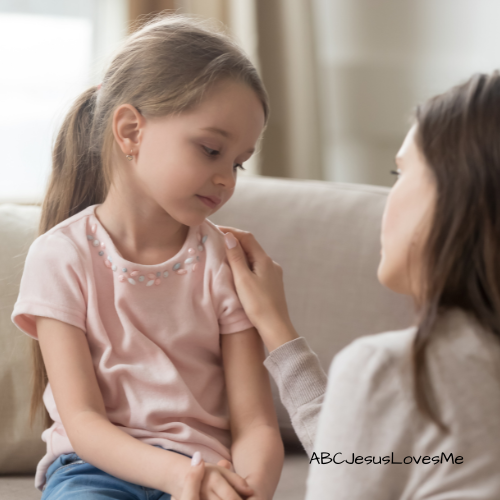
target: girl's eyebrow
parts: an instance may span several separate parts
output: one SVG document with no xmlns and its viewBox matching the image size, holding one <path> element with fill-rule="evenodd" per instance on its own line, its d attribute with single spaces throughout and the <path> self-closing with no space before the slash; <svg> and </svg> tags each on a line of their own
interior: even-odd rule
<svg viewBox="0 0 500 500">
<path fill-rule="evenodd" d="M 206 127 L 202 129 L 202 130 L 216 133 L 226 138 L 232 138 L 233 136 L 232 134 L 223 129 L 221 129 L 217 127 Z M 251 148 L 251 149 L 246 152 L 251 155 L 255 152 L 255 148 Z"/>
<path fill-rule="evenodd" d="M 232 134 L 222 129 L 215 127 L 207 127 L 201 130 L 203 130 L 213 132 L 223 136 L 223 137 L 228 138 L 232 137 Z"/>
</svg>

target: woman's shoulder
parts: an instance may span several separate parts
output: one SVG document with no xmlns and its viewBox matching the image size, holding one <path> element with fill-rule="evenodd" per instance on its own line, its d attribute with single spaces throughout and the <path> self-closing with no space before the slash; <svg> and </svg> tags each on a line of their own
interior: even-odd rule
<svg viewBox="0 0 500 500">
<path fill-rule="evenodd" d="M 434 388 L 443 400 L 448 400 L 444 404 L 454 408 L 457 398 L 477 401 L 487 399 L 494 396 L 500 383 L 500 338 L 482 327 L 472 315 L 460 309 L 452 309 L 439 315 L 432 329 L 426 349 L 427 364 Z M 347 346 L 336 355 L 331 364 L 329 378 L 340 380 L 349 380 L 366 387 L 367 393 L 383 390 L 394 394 L 413 387 L 413 345 L 418 329 L 416 325 L 403 330 L 392 331 L 360 337 Z"/>
<path fill-rule="evenodd" d="M 328 375 L 327 401 L 342 401 L 349 400 L 351 405 L 360 405 L 364 408 L 372 408 L 369 412 L 374 411 L 391 411 L 401 415 L 411 413 L 413 405 L 410 395 L 412 384 L 411 361 L 411 349 L 417 328 L 413 326 L 405 329 L 363 336 L 356 339 L 336 354 L 331 363 Z"/>
<path fill-rule="evenodd" d="M 476 318 L 471 313 L 458 308 L 452 308 L 439 315 L 432 332 L 430 345 L 430 351 L 438 356 L 443 357 L 443 362 L 451 358 L 459 358 L 464 362 L 472 362 L 481 363 L 492 361 L 496 364 L 500 359 L 500 337 L 482 326 Z"/>
<path fill-rule="evenodd" d="M 458 308 L 454 308 L 440 313 L 432 329 L 427 348 L 430 357 L 442 357 L 443 366 L 448 365 L 456 366 L 455 361 L 466 360 L 481 362 L 500 356 L 500 338 L 482 327 L 472 314 Z M 406 328 L 406 329 L 362 336 L 352 342 L 336 355 L 338 357 L 347 358 L 351 361 L 356 358 L 362 358 L 367 356 L 376 357 L 379 361 L 390 360 L 394 365 L 400 361 L 406 364 L 407 356 L 411 353 L 418 329 L 417 325 Z"/>
<path fill-rule="evenodd" d="M 433 329 L 427 352 L 429 369 L 437 391 L 442 393 L 442 397 L 451 409 L 457 400 L 475 402 L 471 405 L 477 404 L 491 407 L 493 401 L 497 401 L 495 411 L 500 411 L 500 400 L 498 396 L 498 388 L 500 384 L 500 337 L 482 326 L 472 314 L 460 309 L 451 309 L 439 317 Z"/>
<path fill-rule="evenodd" d="M 365 372 L 368 363 L 372 370 L 385 368 L 394 369 L 399 365 L 405 363 L 411 350 L 417 330 L 417 326 L 412 326 L 405 329 L 367 335 L 357 338 L 341 350 L 334 358 L 330 369 L 332 370 L 334 366 L 338 367 L 341 365 L 365 367 Z"/>
</svg>

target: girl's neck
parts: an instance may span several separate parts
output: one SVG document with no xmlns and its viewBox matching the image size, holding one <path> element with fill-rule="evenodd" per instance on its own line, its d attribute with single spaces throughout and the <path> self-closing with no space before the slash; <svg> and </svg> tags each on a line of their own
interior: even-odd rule
<svg viewBox="0 0 500 500">
<path fill-rule="evenodd" d="M 127 193 L 121 188 L 117 188 L 113 183 L 105 200 L 95 211 L 96 216 L 113 241 L 117 249 L 126 260 L 139 264 L 152 265 L 164 262 L 177 254 L 184 244 L 189 230 L 189 226 L 184 225 L 173 218 L 155 203 L 136 193 Z"/>
</svg>

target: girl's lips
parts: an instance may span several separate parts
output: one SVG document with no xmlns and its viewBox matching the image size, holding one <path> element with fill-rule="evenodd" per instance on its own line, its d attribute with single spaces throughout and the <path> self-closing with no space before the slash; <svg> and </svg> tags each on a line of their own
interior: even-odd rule
<svg viewBox="0 0 500 500">
<path fill-rule="evenodd" d="M 213 208 L 220 204 L 220 200 L 214 197 L 212 198 L 204 197 L 200 195 L 195 195 L 199 197 L 201 201 L 211 208 Z"/>
</svg>

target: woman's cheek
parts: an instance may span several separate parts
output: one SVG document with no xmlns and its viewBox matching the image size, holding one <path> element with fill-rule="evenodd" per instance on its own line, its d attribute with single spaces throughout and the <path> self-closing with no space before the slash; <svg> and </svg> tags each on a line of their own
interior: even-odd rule
<svg viewBox="0 0 500 500">
<path fill-rule="evenodd" d="M 407 252 L 407 244 L 405 234 L 404 220 L 398 207 L 399 206 L 397 192 L 391 192 L 388 198 L 382 221 L 381 240 L 381 261 L 378 270 L 378 280 L 385 286 L 397 292 L 404 293 L 404 283 L 405 263 Z"/>
</svg>

